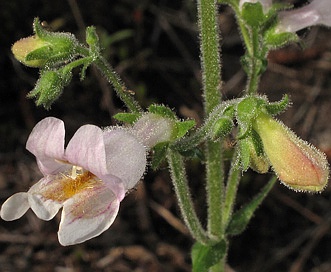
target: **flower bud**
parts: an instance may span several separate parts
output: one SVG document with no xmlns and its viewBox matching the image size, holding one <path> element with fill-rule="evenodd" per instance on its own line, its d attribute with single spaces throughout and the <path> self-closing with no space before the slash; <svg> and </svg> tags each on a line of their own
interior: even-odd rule
<svg viewBox="0 0 331 272">
<path fill-rule="evenodd" d="M 59 70 L 46 70 L 41 73 L 40 77 L 37 82 L 35 87 L 28 95 L 29 98 L 36 98 L 36 102 L 37 106 L 43 105 L 48 110 L 52 104 L 59 98 L 63 91 L 63 88 L 70 82 L 71 76 L 71 71 L 65 71 L 62 69 Z"/>
<path fill-rule="evenodd" d="M 147 113 L 142 116 L 134 125 L 133 130 L 135 134 L 147 148 L 153 148 L 156 144 L 169 141 L 173 138 L 173 134 L 175 129 L 175 121 L 169 118 L 163 117 L 157 114 L 151 113 Z"/>
<path fill-rule="evenodd" d="M 309 4 L 297 9 L 283 11 L 279 13 L 279 21 L 276 27 L 275 31 L 279 33 L 286 32 L 296 32 L 304 28 L 315 25 L 320 25 L 331 26 L 331 19 L 330 15 L 331 11 L 331 0 L 314 0 Z"/>
<path fill-rule="evenodd" d="M 35 19 L 34 24 L 34 29 L 35 35 L 22 39 L 16 42 L 12 47 L 12 52 L 17 60 L 28 66 L 33 67 L 40 67 L 40 68 L 48 66 L 48 68 L 56 66 L 61 63 L 72 60 L 75 55 L 75 50 L 77 46 L 78 42 L 72 34 L 68 33 L 62 33 L 50 32 L 44 29 L 41 25 L 38 19 Z"/>
<path fill-rule="evenodd" d="M 295 190 L 304 191 L 320 191 L 324 189 L 327 183 L 329 174 L 329 166 L 325 154 L 320 151 L 308 143 L 299 138 L 288 128 L 282 123 L 276 120 L 264 113 L 260 113 L 253 124 L 253 128 L 259 135 L 262 141 L 265 154 L 266 154 L 275 172 L 280 180 L 287 186 Z"/>
<path fill-rule="evenodd" d="M 12 47 L 12 52 L 17 60 L 23 63 L 28 66 L 33 67 L 40 67 L 46 64 L 44 59 L 42 59 L 26 60 L 26 58 L 29 53 L 44 47 L 47 46 L 47 43 L 39 38 L 35 36 L 29 36 L 31 37 L 24 38 L 14 43 Z"/>
</svg>

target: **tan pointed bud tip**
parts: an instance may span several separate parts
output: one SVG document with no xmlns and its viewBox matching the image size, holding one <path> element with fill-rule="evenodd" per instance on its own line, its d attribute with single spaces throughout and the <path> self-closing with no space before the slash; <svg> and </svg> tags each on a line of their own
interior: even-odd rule
<svg viewBox="0 0 331 272">
<path fill-rule="evenodd" d="M 328 162 L 325 154 L 307 142 L 302 140 L 292 131 L 282 123 L 274 119 L 267 114 L 261 113 L 256 119 L 253 125 L 254 128 L 261 138 L 264 150 L 268 158 L 273 169 L 282 183 L 292 189 L 299 191 L 320 192 L 327 186 L 330 171 Z"/>
<path fill-rule="evenodd" d="M 26 58 L 28 54 L 38 49 L 47 45 L 47 43 L 36 36 L 31 36 L 29 37 L 23 38 L 14 43 L 14 44 L 11 49 L 16 59 L 26 65 L 32 67 L 42 67 L 45 63 L 45 59 L 39 59 L 27 60 Z"/>
</svg>

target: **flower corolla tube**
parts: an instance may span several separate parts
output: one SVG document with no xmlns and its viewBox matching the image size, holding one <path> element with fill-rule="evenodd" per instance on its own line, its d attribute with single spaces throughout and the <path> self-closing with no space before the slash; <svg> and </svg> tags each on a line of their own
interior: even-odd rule
<svg viewBox="0 0 331 272">
<path fill-rule="evenodd" d="M 276 32 L 280 33 L 285 32 L 296 32 L 302 29 L 315 25 L 320 25 L 331 26 L 331 0 L 314 0 L 309 4 L 297 9 L 281 11 L 278 17 L 279 21 L 276 27 Z"/>
<path fill-rule="evenodd" d="M 85 125 L 79 128 L 69 142 L 66 148 L 64 148 L 65 134 L 64 122 L 56 118 L 48 117 L 39 122 L 32 131 L 25 146 L 36 158 L 38 166 L 44 176 L 26 192 L 17 193 L 7 199 L 1 208 L 1 215 L 2 219 L 9 221 L 18 219 L 26 213 L 29 208 L 42 220 L 51 220 L 62 207 L 61 221 L 59 227 L 58 238 L 61 245 L 70 245 L 80 243 L 99 235 L 110 227 L 114 221 L 118 212 L 120 203 L 123 199 L 127 191 L 134 187 L 143 175 L 146 165 L 146 151 L 144 146 L 127 130 L 117 127 L 110 127 L 104 130 L 94 125 Z"/>
<path fill-rule="evenodd" d="M 282 123 L 274 119 L 270 116 L 261 112 L 256 119 L 253 127 L 260 137 L 262 141 L 264 151 L 273 169 L 283 184 L 295 190 L 304 191 L 317 192 L 323 190 L 327 184 L 329 176 L 329 165 L 325 154 L 301 139 L 297 136 L 287 127 Z"/>
</svg>

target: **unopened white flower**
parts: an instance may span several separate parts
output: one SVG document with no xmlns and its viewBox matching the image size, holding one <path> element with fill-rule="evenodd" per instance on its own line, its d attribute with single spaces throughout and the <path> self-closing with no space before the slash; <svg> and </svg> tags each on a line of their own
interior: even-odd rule
<svg viewBox="0 0 331 272">
<path fill-rule="evenodd" d="M 275 29 L 276 33 L 291 32 L 296 32 L 302 29 L 315 25 L 320 25 L 331 26 L 331 0 L 314 0 L 309 4 L 297 9 L 283 11 L 279 13 L 279 20 L 278 24 Z"/>
<path fill-rule="evenodd" d="M 133 132 L 141 141 L 147 148 L 151 148 L 157 144 L 163 142 L 170 141 L 173 135 L 174 125 L 175 127 L 175 121 L 169 118 L 164 117 L 157 114 L 151 113 L 146 113 L 134 124 L 133 128 Z"/>
</svg>

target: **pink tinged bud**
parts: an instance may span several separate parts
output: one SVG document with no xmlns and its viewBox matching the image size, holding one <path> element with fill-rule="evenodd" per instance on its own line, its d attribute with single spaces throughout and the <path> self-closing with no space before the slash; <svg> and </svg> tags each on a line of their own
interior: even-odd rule
<svg viewBox="0 0 331 272">
<path fill-rule="evenodd" d="M 140 118 L 135 124 L 133 128 L 134 133 L 141 141 L 147 148 L 152 148 L 157 144 L 162 142 L 166 142 L 171 140 L 173 135 L 173 131 L 175 126 L 175 122 L 171 119 L 152 113 L 147 113 Z"/>
<path fill-rule="evenodd" d="M 315 25 L 320 25 L 331 26 L 331 0 L 314 0 L 309 4 L 300 8 L 291 10 L 283 11 L 279 13 L 279 22 L 276 28 L 276 33 L 289 32 L 296 32 L 302 29 Z"/>
<path fill-rule="evenodd" d="M 256 119 L 253 127 L 259 135 L 263 143 L 264 150 L 275 172 L 280 180 L 287 186 L 295 190 L 316 192 L 324 189 L 327 185 L 329 174 L 329 166 L 325 154 L 320 151 L 308 143 L 299 138 L 288 128 L 282 123 L 274 119 L 267 115 L 262 113 Z"/>
</svg>

